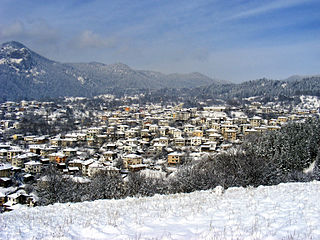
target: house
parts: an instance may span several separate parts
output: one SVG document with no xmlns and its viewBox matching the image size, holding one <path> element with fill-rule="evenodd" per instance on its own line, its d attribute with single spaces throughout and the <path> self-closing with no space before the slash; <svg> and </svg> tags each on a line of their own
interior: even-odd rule
<svg viewBox="0 0 320 240">
<path fill-rule="evenodd" d="M 133 130 L 134 129 L 130 129 L 126 131 L 125 132 L 125 138 L 133 138 L 137 136 L 138 135 L 137 131 Z"/>
<path fill-rule="evenodd" d="M 252 128 L 253 127 L 249 124 L 241 124 L 240 127 L 240 131 L 242 134 L 246 134 L 245 133 L 247 130 Z"/>
<path fill-rule="evenodd" d="M 218 142 L 219 142 L 222 137 L 220 134 L 216 133 L 213 133 L 208 136 L 209 141 Z"/>
<path fill-rule="evenodd" d="M 202 143 L 202 138 L 200 137 L 194 137 L 190 138 L 190 145 L 193 146 L 200 146 Z"/>
<path fill-rule="evenodd" d="M 252 128 L 253 129 L 247 129 L 244 133 L 244 135 L 254 134 L 258 132 L 256 129 Z"/>
<path fill-rule="evenodd" d="M 76 156 L 77 150 L 78 149 L 72 148 L 65 148 L 67 149 L 63 149 L 63 154 L 68 157 L 71 157 Z"/>
<path fill-rule="evenodd" d="M 34 174 L 39 173 L 41 172 L 42 164 L 42 163 L 34 161 L 30 161 L 30 162 L 25 163 L 25 172 Z"/>
<path fill-rule="evenodd" d="M 113 151 L 105 151 L 104 153 L 103 151 L 103 156 L 105 161 L 109 161 L 111 162 L 117 157 L 117 153 Z"/>
<path fill-rule="evenodd" d="M 147 129 L 142 129 L 140 133 L 141 137 L 142 138 L 146 136 L 147 136 L 151 135 L 148 133 L 151 132 Z"/>
<path fill-rule="evenodd" d="M 12 179 L 7 177 L 1 177 L 0 180 L 0 187 L 2 187 L 6 188 L 12 185 Z"/>
<path fill-rule="evenodd" d="M 95 162 L 92 163 L 88 165 L 87 171 L 87 175 L 91 177 L 97 174 L 106 170 L 104 165 L 100 163 L 95 161 Z"/>
<path fill-rule="evenodd" d="M 88 170 L 89 166 L 95 162 L 96 161 L 92 159 L 88 159 L 90 160 L 87 160 L 82 163 L 82 168 L 81 166 L 82 170 L 82 174 L 84 175 L 88 175 Z"/>
<path fill-rule="evenodd" d="M 7 158 L 8 150 L 6 149 L 0 149 L 0 160 L 6 160 Z"/>
<path fill-rule="evenodd" d="M 202 152 L 206 152 L 210 153 L 215 151 L 216 150 L 217 142 L 209 141 L 205 143 L 200 146 L 200 151 Z"/>
<path fill-rule="evenodd" d="M 149 131 L 152 132 L 156 132 L 159 128 L 159 126 L 155 124 L 151 124 L 149 127 Z"/>
<path fill-rule="evenodd" d="M 277 122 L 280 124 L 286 123 L 288 121 L 288 117 L 283 116 L 279 116 L 277 119 Z"/>
<path fill-rule="evenodd" d="M 4 193 L 0 192 L 0 210 L 1 208 L 6 201 L 6 195 Z"/>
<path fill-rule="evenodd" d="M 44 157 L 48 157 L 50 153 L 51 154 L 53 153 L 56 152 L 56 148 L 52 147 L 45 147 L 41 149 L 40 154 L 40 155 Z"/>
<path fill-rule="evenodd" d="M 88 128 L 87 135 L 87 136 L 94 137 L 102 132 L 102 128 L 96 127 L 90 127 L 92 128 Z"/>
<path fill-rule="evenodd" d="M 221 144 L 220 146 L 221 150 L 225 150 L 224 151 L 231 148 L 232 146 L 232 144 Z"/>
<path fill-rule="evenodd" d="M 213 123 L 210 125 L 212 129 L 219 131 L 220 131 L 221 127 L 221 124 L 219 123 Z"/>
<path fill-rule="evenodd" d="M 48 142 L 48 140 L 47 136 L 39 136 L 41 137 L 37 137 L 33 139 L 33 143 L 36 144 L 44 144 Z"/>
<path fill-rule="evenodd" d="M 69 174 L 73 174 L 79 172 L 80 170 L 80 168 L 78 167 L 73 167 L 69 166 L 67 169 Z"/>
<path fill-rule="evenodd" d="M 194 126 L 190 124 L 186 124 L 185 126 L 184 124 L 183 130 L 186 134 L 191 135 L 194 130 L 195 130 L 195 126 Z"/>
<path fill-rule="evenodd" d="M 192 132 L 192 136 L 197 137 L 203 137 L 203 131 L 198 129 L 197 129 Z"/>
<path fill-rule="evenodd" d="M 136 164 L 134 165 L 129 165 L 128 168 L 129 171 L 134 172 L 140 171 L 147 168 L 147 165 L 145 164 Z"/>
<path fill-rule="evenodd" d="M 34 153 L 28 152 L 30 153 L 21 154 L 23 155 L 18 155 L 12 158 L 12 166 L 22 168 L 24 168 L 25 163 L 29 161 L 36 160 L 39 158 L 39 155 L 38 155 Z"/>
<path fill-rule="evenodd" d="M 227 129 L 226 131 L 225 129 L 223 136 L 225 140 L 230 141 L 235 141 L 237 138 L 237 131 L 235 130 Z"/>
<path fill-rule="evenodd" d="M 181 163 L 181 161 L 183 154 L 175 152 L 168 154 L 168 158 L 167 159 L 168 165 L 176 165 Z"/>
<path fill-rule="evenodd" d="M 261 127 L 256 127 L 255 130 L 256 130 L 260 133 L 267 131 L 268 128 L 265 126 L 259 126 Z"/>
<path fill-rule="evenodd" d="M 68 157 L 64 154 L 60 152 L 58 153 L 56 153 L 55 156 L 55 162 L 58 163 L 65 163 L 67 158 Z"/>
<path fill-rule="evenodd" d="M 260 126 L 262 122 L 262 118 L 258 116 L 253 116 L 255 117 L 250 118 L 250 125 L 253 127 L 258 127 Z"/>
<path fill-rule="evenodd" d="M 163 151 L 163 149 L 167 146 L 164 144 L 156 142 L 153 146 L 157 153 L 158 152 L 159 153 Z"/>
<path fill-rule="evenodd" d="M 224 112 L 226 108 L 225 106 L 213 106 L 209 107 L 206 107 L 202 108 L 206 111 L 211 112 Z"/>
<path fill-rule="evenodd" d="M 136 144 L 127 144 L 129 145 L 124 145 L 123 148 L 124 151 L 128 153 L 136 152 L 138 149 L 138 145 Z"/>
<path fill-rule="evenodd" d="M 271 131 L 276 131 L 281 129 L 281 127 L 279 126 L 267 126 L 267 129 Z"/>
<path fill-rule="evenodd" d="M 85 161 L 83 161 L 79 159 L 75 159 L 68 162 L 68 164 L 69 167 L 76 167 L 80 170 L 82 170 L 82 166 L 84 162 Z"/>
<path fill-rule="evenodd" d="M 133 165 L 142 164 L 142 157 L 140 155 L 132 154 L 126 154 L 128 155 L 124 155 L 123 158 L 124 167 L 128 169 L 130 165 Z"/>
<path fill-rule="evenodd" d="M 168 132 L 168 128 L 164 127 L 163 127 L 159 128 L 160 137 L 161 136 L 166 136 Z"/>
<path fill-rule="evenodd" d="M 0 163 L 0 177 L 10 177 L 11 173 L 12 165 L 8 163 Z"/>
<path fill-rule="evenodd" d="M 167 137 L 160 137 L 158 142 L 160 142 L 158 143 L 166 146 L 168 146 L 169 141 Z"/>
<path fill-rule="evenodd" d="M 61 141 L 60 137 L 57 137 L 49 140 L 50 144 L 51 145 L 57 147 L 61 146 Z"/>
<path fill-rule="evenodd" d="M 64 147 L 74 147 L 76 145 L 77 141 L 77 139 L 75 138 L 65 138 L 60 140 L 61 142 L 61 146 Z"/>
<path fill-rule="evenodd" d="M 26 203 L 29 207 L 33 207 L 37 206 L 38 201 L 38 197 L 35 195 L 32 194 L 28 196 L 26 202 Z"/>
<path fill-rule="evenodd" d="M 176 147 L 181 147 L 185 146 L 185 139 L 181 137 L 177 138 L 175 138 L 174 141 Z"/>
<path fill-rule="evenodd" d="M 27 143 L 33 143 L 35 138 L 37 137 L 33 135 L 29 136 L 25 136 L 24 138 L 24 141 Z"/>
<path fill-rule="evenodd" d="M 172 131 L 173 135 L 173 138 L 181 138 L 182 136 L 182 131 L 180 129 L 176 129 L 176 128 Z"/>
<path fill-rule="evenodd" d="M 18 190 L 18 191 L 7 196 L 7 201 L 8 202 L 4 203 L 5 208 L 9 208 L 14 205 L 19 204 L 26 204 L 28 196 L 24 190 Z"/>
<path fill-rule="evenodd" d="M 7 155 L 7 159 L 10 163 L 12 160 L 12 159 L 18 155 L 22 154 L 23 152 L 23 150 L 21 149 L 10 149 L 9 151 L 8 149 Z"/>
<path fill-rule="evenodd" d="M 42 145 L 29 145 L 29 151 L 36 154 L 40 155 L 41 154 L 41 150 L 46 146 Z"/>
<path fill-rule="evenodd" d="M 96 135 L 96 139 L 99 144 L 101 144 L 105 142 L 107 140 L 108 136 L 103 134 L 98 134 L 100 135 Z"/>
<path fill-rule="evenodd" d="M 12 137 L 12 139 L 16 141 L 21 140 L 23 139 L 23 135 L 21 134 L 14 134 Z"/>
<path fill-rule="evenodd" d="M 112 143 L 108 143 L 106 146 L 106 149 L 110 151 L 112 151 L 116 149 L 116 147 L 117 149 L 116 144 Z"/>
</svg>

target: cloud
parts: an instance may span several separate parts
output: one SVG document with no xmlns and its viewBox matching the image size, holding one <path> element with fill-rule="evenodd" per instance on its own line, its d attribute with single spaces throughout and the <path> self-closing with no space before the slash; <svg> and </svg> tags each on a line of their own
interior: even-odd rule
<svg viewBox="0 0 320 240">
<path fill-rule="evenodd" d="M 235 14 L 231 16 L 224 19 L 225 20 L 235 20 L 249 17 L 254 16 L 268 12 L 276 10 L 281 9 L 287 8 L 302 4 L 311 1 L 305 0 L 279 0 L 275 1 L 271 1 L 273 2 L 268 1 L 268 3 L 262 6 L 245 10 L 241 12 Z"/>
<path fill-rule="evenodd" d="M 86 30 L 82 32 L 81 32 L 79 36 L 76 37 L 71 41 L 75 43 L 76 47 L 81 48 L 113 48 L 115 45 L 115 39 L 113 38 L 103 37 L 98 34 L 93 32 L 90 30 Z"/>
<path fill-rule="evenodd" d="M 0 40 L 3 41 L 12 40 L 16 40 L 26 42 L 38 43 L 43 44 L 50 44 L 55 43 L 59 41 L 60 35 L 58 30 L 52 27 L 44 20 L 40 19 L 26 24 L 21 21 L 17 20 L 11 24 L 3 27 L 2 25 L 0 28 Z"/>
<path fill-rule="evenodd" d="M 23 35 L 24 31 L 25 33 L 25 28 L 22 22 L 18 21 L 17 21 L 12 24 L 8 26 L 3 28 L 4 29 L 0 29 L 0 38 L 14 38 Z"/>
</svg>

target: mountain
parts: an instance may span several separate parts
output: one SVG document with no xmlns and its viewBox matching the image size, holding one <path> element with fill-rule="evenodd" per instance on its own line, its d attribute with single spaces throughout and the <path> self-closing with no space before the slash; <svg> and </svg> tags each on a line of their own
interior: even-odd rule
<svg viewBox="0 0 320 240">
<path fill-rule="evenodd" d="M 81 84 L 81 83 L 78 79 L 77 71 L 65 65 L 45 58 L 27 48 L 20 43 L 14 41 L 2 44 L 0 51 L 0 81 L 1 87 L 0 100 L 34 99 L 39 99 L 49 97 L 69 96 L 74 95 L 79 96 L 88 94 L 86 86 Z"/>
<path fill-rule="evenodd" d="M 320 75 L 309 75 L 311 76 L 307 75 L 293 75 L 289 77 L 283 80 L 286 81 L 293 81 L 302 80 L 306 78 L 316 77 L 320 77 Z"/>
<path fill-rule="evenodd" d="M 0 94 L 0 101 L 10 100 L 54 98 L 62 96 L 91 96 L 112 91 L 112 89 L 125 89 L 129 88 L 146 89 L 177 88 L 190 88 L 208 85 L 212 83 L 221 83 L 199 73 L 183 74 L 171 74 L 167 75 L 159 72 L 139 70 L 135 70 L 124 64 L 118 63 L 109 65 L 95 62 L 87 63 L 61 63 L 47 59 L 31 50 L 19 42 L 12 41 L 1 45 L 0 54 L 0 83 L 2 87 Z"/>
<path fill-rule="evenodd" d="M 207 85 L 213 83 L 213 82 L 220 83 L 218 80 L 216 81 L 200 73 L 180 74 L 168 74 L 168 75 L 155 71 L 135 70 L 122 63 L 110 64 L 110 65 L 94 62 L 89 63 L 71 63 L 67 65 L 76 69 L 80 72 L 84 79 L 89 79 L 98 84 L 100 89 L 107 88 L 147 88 L 151 89 L 170 88 L 190 88 Z"/>
</svg>

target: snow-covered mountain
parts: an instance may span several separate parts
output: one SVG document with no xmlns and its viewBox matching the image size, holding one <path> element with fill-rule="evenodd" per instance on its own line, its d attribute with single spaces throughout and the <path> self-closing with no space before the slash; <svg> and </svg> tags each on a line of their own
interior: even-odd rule
<svg viewBox="0 0 320 240">
<path fill-rule="evenodd" d="M 224 192 L 220 188 L 210 191 L 193 192 L 188 194 L 158 195 L 148 198 L 129 198 L 121 200 L 103 200 L 72 204 L 57 204 L 45 207 L 23 208 L 6 213 L 0 214 L 0 239 L 86 239 L 215 239 L 219 240 L 232 239 L 288 239 L 292 240 L 301 239 L 320 239 L 320 220 L 319 216 L 320 204 L 318 200 L 320 196 L 320 182 L 310 182 L 308 183 L 290 183 L 267 187 L 263 186 L 256 188 L 230 188 Z"/>
<path fill-rule="evenodd" d="M 106 91 L 115 88 L 141 88 L 148 88 L 152 89 L 167 88 L 190 88 L 208 85 L 217 81 L 199 73 L 183 74 L 170 74 L 168 75 L 152 71 L 135 70 L 124 64 L 120 63 L 107 65 L 102 63 L 93 62 L 89 63 L 61 63 L 53 61 L 39 55 L 18 42 L 13 41 L 2 44 L 0 50 L 0 83 L 2 87 L 0 93 L 0 100 L 12 100 L 33 98 L 38 99 L 50 97 L 53 98 L 61 96 L 89 96 L 106 93 Z"/>
<path fill-rule="evenodd" d="M 77 71 L 65 65 L 45 58 L 27 48 L 20 43 L 16 42 L 3 43 L 0 49 L 0 81 L 1 87 L 0 96 L 0 100 L 33 99 L 38 99 L 48 97 L 68 96 L 90 94 L 90 90 L 87 92 L 87 87 L 81 84 L 78 79 Z"/>
<path fill-rule="evenodd" d="M 85 79 L 89 79 L 98 84 L 101 84 L 100 89 L 104 86 L 106 87 L 127 88 L 148 88 L 152 89 L 167 88 L 190 88 L 208 85 L 212 83 L 222 83 L 222 81 L 212 79 L 200 73 L 195 72 L 188 74 L 164 74 L 159 72 L 142 70 L 135 70 L 122 63 L 110 64 L 110 65 L 94 62 L 89 63 L 72 63 L 67 65 L 77 69 Z"/>
</svg>

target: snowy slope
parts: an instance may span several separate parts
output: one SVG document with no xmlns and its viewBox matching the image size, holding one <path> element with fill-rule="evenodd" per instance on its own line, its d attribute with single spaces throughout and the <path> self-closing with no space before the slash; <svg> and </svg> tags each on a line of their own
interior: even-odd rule
<svg viewBox="0 0 320 240">
<path fill-rule="evenodd" d="M 0 215 L 0 239 L 291 239 L 320 239 L 320 204 L 318 200 L 320 196 L 320 182 L 312 182 L 310 183 L 299 183 L 281 184 L 277 186 L 266 187 L 262 186 L 255 189 L 232 188 L 221 194 L 211 191 L 196 192 L 189 194 L 179 194 L 164 196 L 157 196 L 150 198 L 130 198 L 122 200 L 104 200 L 74 204 L 56 204 L 52 206 L 23 209 Z"/>
</svg>

